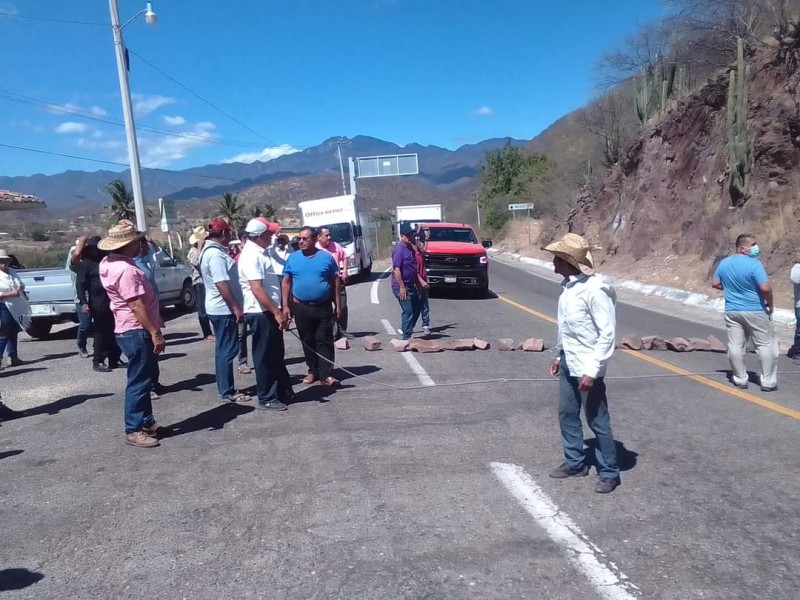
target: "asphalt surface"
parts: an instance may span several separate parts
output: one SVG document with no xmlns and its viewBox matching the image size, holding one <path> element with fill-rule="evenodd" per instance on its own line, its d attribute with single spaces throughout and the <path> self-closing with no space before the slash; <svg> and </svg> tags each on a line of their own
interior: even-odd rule
<svg viewBox="0 0 800 600">
<path fill-rule="evenodd" d="M 595 476 L 556 482 L 546 473 L 562 461 L 556 414 L 556 385 L 547 375 L 548 355 L 494 350 L 413 355 L 436 385 L 424 388 L 406 360 L 394 351 L 365 352 L 359 337 L 375 333 L 387 344 L 384 321 L 399 324 L 399 309 L 384 278 L 378 285 L 378 304 L 372 304 L 370 281 L 349 287 L 353 348 L 337 353 L 338 365 L 367 380 L 339 371 L 345 385 L 337 391 L 297 384 L 298 398 L 283 414 L 218 404 L 213 379 L 213 345 L 200 340 L 195 315 L 170 314 L 161 381 L 171 390 L 155 403 L 156 419 L 173 430 L 158 449 L 136 449 L 122 444 L 122 372 L 96 374 L 75 352 L 73 327 L 66 327 L 51 341 L 22 341 L 20 354 L 29 364 L 0 372 L 3 401 L 26 415 L 0 425 L 0 595 L 4 598 L 289 598 L 293 599 L 488 598 L 594 599 L 602 594 L 539 521 L 534 520 L 490 471 L 492 461 L 519 465 L 603 555 L 629 578 L 632 597 L 675 599 L 799 598 L 800 592 L 798 533 L 800 421 L 774 408 L 800 409 L 795 390 L 800 378 L 790 360 L 782 359 L 779 392 L 763 395 L 756 386 L 737 396 L 727 382 L 725 355 L 648 353 L 667 367 L 618 351 L 610 368 L 608 384 L 612 421 L 622 464 L 622 486 L 606 497 L 594 493 Z M 554 338 L 554 325 L 496 297 L 480 299 L 432 298 L 433 337 Z M 558 284 L 493 260 L 489 282 L 494 293 L 546 315 L 555 315 Z M 723 333 L 711 318 L 706 325 L 620 303 L 618 310 L 620 337 L 626 333 L 694 336 Z M 298 381 L 305 372 L 297 339 L 287 336 L 289 369 Z M 700 381 L 675 376 L 669 365 L 708 375 Z M 238 377 L 241 388 L 255 385 L 251 375 Z M 538 381 L 499 383 L 497 378 L 524 378 Z"/>
</svg>

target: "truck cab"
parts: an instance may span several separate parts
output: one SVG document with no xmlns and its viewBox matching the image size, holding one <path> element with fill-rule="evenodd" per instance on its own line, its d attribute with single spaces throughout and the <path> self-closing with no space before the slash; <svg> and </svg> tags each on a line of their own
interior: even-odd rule
<svg viewBox="0 0 800 600">
<path fill-rule="evenodd" d="M 418 240 L 424 243 L 427 279 L 432 290 L 469 290 L 479 297 L 487 296 L 489 290 L 488 273 L 488 258 L 486 249 L 492 245 L 491 240 L 480 241 L 473 228 L 465 223 L 438 223 L 421 223 L 417 229 Z"/>
</svg>

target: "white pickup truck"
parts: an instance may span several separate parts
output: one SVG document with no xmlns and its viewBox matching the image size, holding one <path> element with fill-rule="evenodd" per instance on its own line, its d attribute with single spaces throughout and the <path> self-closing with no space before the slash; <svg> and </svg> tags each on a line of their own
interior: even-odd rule
<svg viewBox="0 0 800 600">
<path fill-rule="evenodd" d="M 25 289 L 31 309 L 31 325 L 26 332 L 34 338 L 47 338 L 54 324 L 68 321 L 77 322 L 73 274 L 69 268 L 69 256 L 65 268 L 22 269 L 16 272 L 25 285 Z M 154 270 L 161 306 L 174 305 L 181 310 L 191 311 L 195 309 L 196 296 L 191 283 L 192 268 L 173 258 L 163 249 L 152 245 Z"/>
</svg>

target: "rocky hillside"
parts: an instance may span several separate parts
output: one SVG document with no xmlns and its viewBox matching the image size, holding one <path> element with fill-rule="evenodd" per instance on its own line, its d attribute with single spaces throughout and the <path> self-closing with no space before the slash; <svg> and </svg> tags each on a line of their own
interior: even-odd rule
<svg viewBox="0 0 800 600">
<path fill-rule="evenodd" d="M 747 103 L 747 131 L 752 144 L 752 159 L 746 196 L 739 197 L 729 191 L 729 156 L 727 103 L 730 69 L 718 73 L 695 93 L 680 100 L 659 121 L 651 123 L 596 190 L 585 193 L 565 228 L 586 234 L 603 248 L 597 256 L 606 267 L 643 261 L 652 266 L 661 260 L 680 263 L 696 265 L 694 273 L 688 274 L 696 285 L 706 278 L 716 258 L 730 253 L 736 234 L 747 231 L 755 234 L 762 248 L 762 256 L 768 270 L 788 297 L 786 281 L 790 264 L 800 256 L 800 197 L 800 33 L 796 28 L 791 36 L 769 42 L 745 58 L 751 73 Z"/>
</svg>

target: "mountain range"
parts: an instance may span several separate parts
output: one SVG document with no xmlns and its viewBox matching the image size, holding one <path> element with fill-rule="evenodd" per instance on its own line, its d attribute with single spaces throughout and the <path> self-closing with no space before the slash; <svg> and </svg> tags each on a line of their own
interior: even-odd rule
<svg viewBox="0 0 800 600">
<path fill-rule="evenodd" d="M 176 171 L 153 169 L 142 169 L 142 179 L 146 200 L 150 205 L 159 197 L 181 201 L 206 199 L 218 196 L 225 192 L 240 192 L 256 186 L 284 180 L 302 178 L 324 173 L 338 173 L 339 167 L 336 152 L 336 142 L 342 140 L 344 154 L 351 156 L 367 156 L 418 153 L 420 174 L 410 178 L 428 186 L 445 187 L 474 178 L 487 151 L 510 145 L 520 147 L 527 146 L 528 141 L 509 138 L 496 138 L 462 146 L 455 150 L 413 143 L 403 146 L 373 137 L 359 135 L 352 138 L 330 138 L 318 145 L 265 162 L 213 164 Z M 46 200 L 51 214 L 79 214 L 86 208 L 101 206 L 108 203 L 106 187 L 110 181 L 120 178 L 129 181 L 129 174 L 103 170 L 91 172 L 70 170 L 52 175 L 0 176 L 0 188 L 34 195 Z"/>
</svg>

